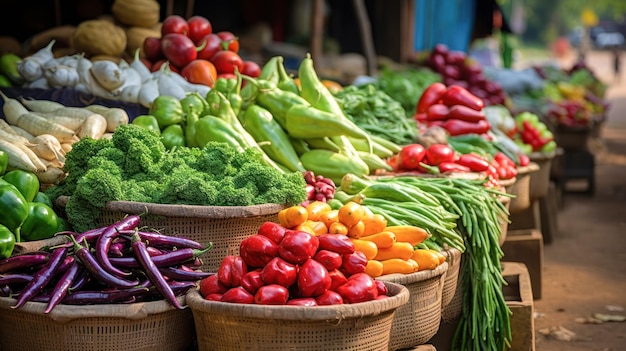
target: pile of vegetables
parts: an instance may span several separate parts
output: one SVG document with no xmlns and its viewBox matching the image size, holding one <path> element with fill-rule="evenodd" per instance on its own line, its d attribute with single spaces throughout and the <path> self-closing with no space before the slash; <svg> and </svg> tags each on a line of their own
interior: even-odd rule
<svg viewBox="0 0 626 351">
<path fill-rule="evenodd" d="M 45 314 L 53 310 L 58 304 L 77 305 L 128 303 L 143 301 L 165 300 L 178 309 L 184 308 L 177 297 L 185 294 L 188 289 L 196 287 L 196 282 L 211 275 L 195 269 L 198 264 L 197 257 L 211 249 L 210 243 L 205 247 L 200 243 L 189 239 L 163 235 L 157 232 L 140 229 L 140 217 L 132 215 L 108 226 L 96 228 L 80 233 L 66 232 L 67 239 L 66 243 L 48 247 L 43 247 L 36 251 L 13 256 L 0 261 L 0 292 L 2 296 L 16 298 L 13 308 L 20 308 L 29 301 L 46 303 Z"/>
<path fill-rule="evenodd" d="M 332 180 L 328 178 L 324 177 L 320 175 L 316 175 L 311 171 L 304 171 L 303 174 L 306 183 L 306 187 L 307 199 L 299 204 L 303 206 L 307 206 L 311 202 L 316 201 L 323 202 L 327 202 L 334 198 L 334 194 L 336 189 L 336 186 Z"/>
<path fill-rule="evenodd" d="M 435 82 L 441 82 L 442 78 L 440 74 L 427 67 L 412 68 L 408 68 L 400 70 L 396 70 L 389 67 L 383 67 L 375 83 L 375 86 L 400 103 L 404 109 L 407 116 L 413 116 L 415 112 L 415 108 L 420 97 L 428 86 Z"/>
<path fill-rule="evenodd" d="M 58 185 L 47 189 L 46 193 L 55 201 L 61 196 L 70 196 L 65 208 L 69 223 L 79 232 L 95 227 L 95 219 L 99 217 L 106 202 L 123 200 L 167 204 L 242 206 L 267 203 L 298 204 L 306 199 L 305 180 L 300 172 L 283 172 L 264 163 L 263 158 L 257 150 L 250 148 L 241 152 L 227 143 L 211 142 L 202 147 L 194 148 L 182 147 L 167 151 L 161 139 L 154 133 L 132 124 L 118 126 L 111 139 L 97 139 L 86 138 L 76 142 L 66 156 L 65 169 L 69 175 Z"/>
<path fill-rule="evenodd" d="M 364 271 L 367 260 L 362 252 L 358 251 L 346 235 L 338 234 L 326 234 L 314 235 L 304 231 L 288 229 L 274 222 L 266 222 L 259 227 L 258 233 L 243 240 L 240 245 L 239 255 L 227 255 L 222 261 L 216 275 L 203 279 L 200 283 L 200 293 L 206 300 L 236 303 L 274 305 L 289 305 L 310 306 L 365 302 L 387 297 L 387 289 L 383 282 L 375 280 Z"/>
<path fill-rule="evenodd" d="M 0 87 L 5 87 L 18 86 L 23 84 L 23 80 L 19 73 L 17 69 L 17 65 L 21 58 L 21 57 L 14 53 L 8 52 L 0 55 Z"/>
<path fill-rule="evenodd" d="M 54 211 L 50 199 L 40 191 L 40 183 L 36 175 L 31 172 L 17 169 L 4 173 L 7 163 L 7 156 L 4 152 L 0 151 L 0 191 L 0 211 L 2 215 L 0 219 L 0 259 L 9 257 L 12 253 L 16 242 L 38 240 L 50 238 L 58 231 L 64 227 L 65 223 Z"/>
</svg>

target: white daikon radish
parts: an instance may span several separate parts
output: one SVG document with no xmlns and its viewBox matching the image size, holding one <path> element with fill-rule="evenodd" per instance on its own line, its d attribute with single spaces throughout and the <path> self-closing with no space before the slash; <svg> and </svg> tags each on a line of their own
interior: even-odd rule
<svg viewBox="0 0 626 351">
<path fill-rule="evenodd" d="M 27 108 L 21 104 L 18 100 L 11 98 L 7 96 L 0 90 L 0 95 L 4 101 L 3 107 L 3 111 L 6 121 L 7 122 L 12 125 L 17 125 L 17 122 L 21 115 L 29 112 Z"/>
<path fill-rule="evenodd" d="M 106 132 L 107 126 L 107 121 L 102 115 L 98 114 L 94 114 L 87 118 L 79 129 L 77 134 L 79 138 L 90 137 L 94 139 L 98 139 Z"/>
<path fill-rule="evenodd" d="M 30 143 L 28 139 L 20 135 L 13 133 L 13 129 L 9 128 L 10 132 L 3 129 L 0 129 L 0 138 L 4 139 L 13 143 L 17 143 L 21 144 L 30 145 Z"/>
<path fill-rule="evenodd" d="M 35 53 L 31 55 L 24 58 L 18 62 L 18 72 L 26 81 L 31 82 L 43 76 L 43 65 L 47 63 L 50 60 L 54 59 L 52 48 L 54 45 L 55 41 L 53 38 L 47 46 L 41 49 Z"/>
<path fill-rule="evenodd" d="M 128 114 L 124 109 L 115 107 L 107 107 L 100 105 L 90 105 L 85 107 L 95 113 L 100 114 L 104 116 L 107 122 L 107 132 L 113 132 L 119 125 L 128 124 L 129 122 L 129 118 Z"/>
<path fill-rule="evenodd" d="M 54 101 L 47 100 L 27 99 L 20 97 L 20 102 L 28 109 L 34 112 L 48 112 L 53 111 L 57 109 L 66 107 L 62 104 Z"/>
<path fill-rule="evenodd" d="M 32 172 L 36 172 L 40 170 L 33 163 L 23 150 L 15 144 L 7 140 L 0 138 L 0 150 L 5 152 L 8 156 L 8 165 L 14 168 L 20 169 Z"/>
<path fill-rule="evenodd" d="M 64 127 L 76 132 L 79 129 L 86 119 L 87 118 L 77 118 L 65 116 L 57 115 L 52 115 L 50 116 L 42 116 L 48 120 Z"/>
<path fill-rule="evenodd" d="M 21 128 L 16 126 L 11 126 L 11 129 L 16 133 L 14 134 L 20 135 L 26 138 L 27 140 L 32 141 L 32 140 L 35 136 Z"/>
<path fill-rule="evenodd" d="M 52 163 L 44 172 L 40 172 L 36 173 L 37 176 L 41 184 L 59 184 L 66 176 L 66 174 L 62 168 L 62 167 L 55 166 Z"/>
<path fill-rule="evenodd" d="M 19 127 L 36 136 L 43 134 L 51 134 L 61 140 L 71 139 L 72 137 L 76 135 L 76 132 L 59 124 L 47 119 L 47 118 L 29 112 L 21 115 L 18 119 L 16 125 Z"/>
<path fill-rule="evenodd" d="M 139 55 L 140 51 L 138 48 L 135 52 L 134 58 L 132 62 L 130 63 L 130 67 L 134 69 L 140 76 L 141 78 L 141 82 L 142 82 L 152 77 L 152 73 L 148 68 L 141 60 Z"/>
<path fill-rule="evenodd" d="M 2 130 L 8 133 L 14 134 L 18 134 L 10 127 L 12 126 L 5 121 L 5 120 L 0 118 L 0 130 Z"/>
<path fill-rule="evenodd" d="M 117 100 L 118 96 L 100 85 L 91 74 L 90 69 L 92 66 L 92 62 L 88 59 L 83 56 L 81 56 L 78 63 L 77 68 L 80 78 L 80 83 L 76 85 L 75 89 L 81 92 L 95 95 L 101 97 L 113 100 Z"/>
<path fill-rule="evenodd" d="M 91 74 L 100 85 L 106 89 L 110 91 L 116 90 L 123 85 L 126 79 L 126 72 L 122 69 L 114 62 L 107 60 L 101 60 L 92 63 L 92 67 L 90 69 Z"/>
<path fill-rule="evenodd" d="M 140 90 L 139 97 L 139 103 L 146 108 L 150 108 L 153 102 L 159 95 L 159 88 L 158 81 L 156 78 L 152 78 L 144 81 Z"/>
<path fill-rule="evenodd" d="M 81 119 L 83 120 L 95 113 L 83 107 L 67 107 L 63 106 L 65 107 L 58 108 L 52 111 L 44 112 L 36 112 L 36 114 L 46 117 L 57 116 L 64 116 L 72 118 Z"/>
<path fill-rule="evenodd" d="M 61 144 L 57 138 L 49 134 L 41 134 L 33 139 L 32 142 L 33 146 L 30 146 L 31 150 L 38 156 L 43 159 L 49 161 L 55 161 L 62 166 L 65 161 L 65 151 L 62 150 Z"/>
<path fill-rule="evenodd" d="M 54 88 L 70 87 L 74 87 L 80 80 L 78 73 L 76 68 L 63 65 L 57 65 L 59 66 L 54 66 L 44 69 L 44 76 L 48 82 L 49 85 Z"/>
</svg>

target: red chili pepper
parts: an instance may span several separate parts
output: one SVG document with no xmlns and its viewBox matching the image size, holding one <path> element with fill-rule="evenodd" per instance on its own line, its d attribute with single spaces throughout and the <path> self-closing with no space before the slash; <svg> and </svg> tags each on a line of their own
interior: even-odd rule
<svg viewBox="0 0 626 351">
<path fill-rule="evenodd" d="M 286 228 L 275 222 L 267 221 L 260 226 L 258 230 L 258 234 L 265 236 L 269 238 L 277 244 L 280 244 L 286 232 Z"/>
<path fill-rule="evenodd" d="M 485 133 L 489 131 L 491 127 L 489 122 L 485 120 L 481 120 L 477 122 L 469 122 L 461 120 L 455 119 L 449 119 L 443 124 L 443 128 L 447 130 L 450 135 L 453 136 L 467 134 L 481 134 Z"/>
<path fill-rule="evenodd" d="M 223 302 L 237 303 L 250 304 L 254 304 L 254 296 L 247 291 L 243 287 L 240 286 L 231 288 L 223 294 L 220 301 Z"/>
<path fill-rule="evenodd" d="M 285 235 L 279 246 L 278 255 L 288 262 L 295 264 L 302 264 L 315 255 L 320 244 L 318 237 L 303 231 L 288 231 Z"/>
<path fill-rule="evenodd" d="M 309 259 L 299 269 L 297 280 L 298 291 L 302 297 L 312 297 L 319 296 L 331 287 L 332 281 L 328 273 L 328 270 L 319 262 L 313 259 Z"/>
<path fill-rule="evenodd" d="M 427 122 L 447 119 L 450 111 L 449 107 L 443 104 L 436 103 L 428 107 L 426 114 L 426 120 Z"/>
<path fill-rule="evenodd" d="M 434 82 L 426 88 L 420 97 L 417 104 L 416 109 L 416 113 L 423 113 L 432 105 L 438 102 L 442 97 L 446 93 L 447 89 L 446 85 L 440 82 Z"/>
<path fill-rule="evenodd" d="M 483 172 L 487 170 L 489 166 L 489 162 L 483 158 L 475 154 L 465 154 L 460 156 L 456 163 L 468 167 L 473 172 Z"/>
<path fill-rule="evenodd" d="M 223 285 L 227 287 L 235 287 L 240 285 L 242 277 L 248 272 L 247 266 L 245 262 L 241 256 L 227 255 L 222 261 L 217 271 L 218 281 Z"/>
<path fill-rule="evenodd" d="M 482 111 L 478 111 L 469 107 L 462 105 L 454 105 L 449 109 L 449 113 L 447 115 L 447 119 L 456 119 L 465 121 L 470 122 L 476 122 L 487 119 Z"/>
<path fill-rule="evenodd" d="M 261 276 L 261 269 L 251 271 L 247 272 L 242 278 L 240 284 L 243 287 L 252 294 L 256 294 L 259 288 L 265 284 Z"/>
<path fill-rule="evenodd" d="M 261 272 L 261 277 L 266 284 L 278 284 L 287 287 L 289 287 L 295 283 L 297 278 L 297 268 L 295 265 L 288 262 L 279 257 L 277 257 L 268 262 Z"/>
<path fill-rule="evenodd" d="M 349 277 L 346 283 L 338 287 L 335 291 L 343 298 L 344 302 L 351 303 L 356 303 L 370 301 L 374 299 L 378 296 L 378 290 L 374 279 L 365 273 L 358 273 Z"/>
<path fill-rule="evenodd" d="M 449 107 L 456 105 L 463 105 L 478 111 L 481 111 L 484 107 L 484 101 L 480 98 L 471 93 L 470 91 L 460 86 L 456 85 L 451 85 L 447 90 L 441 98 L 442 102 Z"/>
<path fill-rule="evenodd" d="M 360 251 L 356 251 L 351 254 L 347 254 L 343 255 L 343 261 L 342 266 L 340 269 L 346 276 L 350 276 L 359 273 L 365 272 L 365 268 L 367 264 L 367 259 L 364 253 Z"/>
<path fill-rule="evenodd" d="M 340 254 L 350 254 L 356 251 L 354 245 L 346 235 L 340 234 L 322 234 L 317 237 L 319 240 L 319 248 L 339 253 Z"/>
<path fill-rule="evenodd" d="M 340 268 L 342 264 L 342 258 L 341 254 L 333 251 L 321 249 L 317 252 L 313 258 L 320 263 L 329 271 L 331 271 Z"/>
<path fill-rule="evenodd" d="M 506 165 L 514 167 L 516 166 L 514 161 L 510 159 L 507 155 L 501 152 L 499 152 L 494 155 L 494 161 L 495 161 L 500 165 Z"/>
<path fill-rule="evenodd" d="M 334 291 L 328 290 L 316 298 L 316 300 L 317 304 L 321 306 L 324 305 L 335 305 L 341 304 L 345 303 L 341 295 Z"/>
<path fill-rule="evenodd" d="M 260 287 L 254 296 L 254 301 L 256 304 L 267 305 L 283 305 L 287 303 L 289 297 L 289 293 L 288 289 L 283 286 L 276 284 L 271 284 Z"/>
<path fill-rule="evenodd" d="M 263 267 L 272 259 L 278 255 L 279 246 L 271 239 L 264 235 L 260 235 L 253 235 L 241 241 L 239 253 L 247 265 L 251 267 Z"/>
<path fill-rule="evenodd" d="M 441 173 L 458 172 L 470 172 L 470 168 L 466 166 L 453 162 L 443 162 L 438 165 L 439 172 Z"/>
</svg>

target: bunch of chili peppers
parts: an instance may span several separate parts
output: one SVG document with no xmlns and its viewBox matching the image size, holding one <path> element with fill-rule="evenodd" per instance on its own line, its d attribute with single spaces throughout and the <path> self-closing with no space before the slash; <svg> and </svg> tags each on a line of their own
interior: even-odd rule
<svg viewBox="0 0 626 351">
<path fill-rule="evenodd" d="M 29 301 L 47 303 L 45 313 L 49 313 L 57 304 L 80 305 L 120 303 L 129 303 L 143 301 L 166 300 L 177 309 L 183 308 L 177 298 L 191 288 L 196 286 L 196 282 L 212 274 L 195 269 L 201 265 L 199 257 L 212 248 L 212 243 L 205 247 L 191 239 L 164 235 L 157 232 L 139 230 L 140 216 L 131 215 L 111 225 L 80 233 L 62 232 L 70 238 L 68 242 L 52 247 L 45 247 L 38 251 L 16 255 L 0 261 L 0 296 L 16 298 L 13 308 L 20 308 Z"/>
</svg>

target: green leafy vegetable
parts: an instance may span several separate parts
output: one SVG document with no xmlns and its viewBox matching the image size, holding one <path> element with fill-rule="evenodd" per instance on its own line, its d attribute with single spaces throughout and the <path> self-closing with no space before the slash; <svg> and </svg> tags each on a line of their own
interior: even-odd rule
<svg viewBox="0 0 626 351">
<path fill-rule="evenodd" d="M 437 73 L 428 68 L 412 68 L 404 70 L 393 70 L 385 66 L 381 72 L 380 76 L 376 83 L 376 86 L 395 100 L 401 103 L 407 116 L 414 116 L 417 103 L 423 92 L 431 83 L 443 81 L 441 76 Z"/>
</svg>

